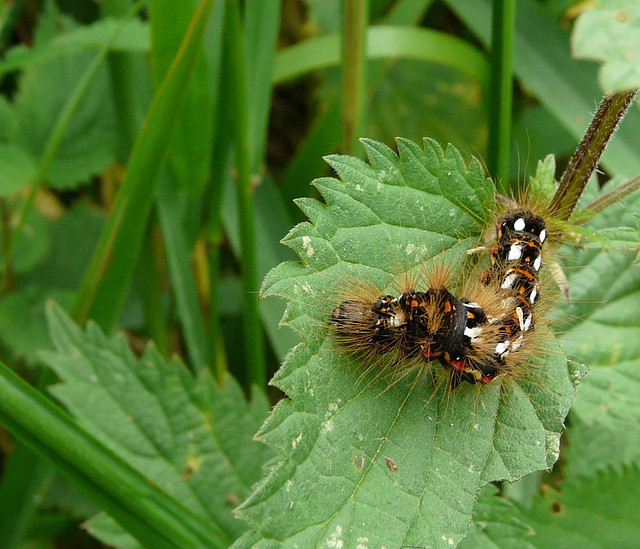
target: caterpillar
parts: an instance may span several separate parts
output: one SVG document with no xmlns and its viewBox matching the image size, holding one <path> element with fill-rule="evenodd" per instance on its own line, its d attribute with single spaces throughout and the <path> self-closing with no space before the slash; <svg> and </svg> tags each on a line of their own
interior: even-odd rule
<svg viewBox="0 0 640 549">
<path fill-rule="evenodd" d="M 534 329 L 535 321 L 534 309 L 540 298 L 539 272 L 542 266 L 542 247 L 548 235 L 544 218 L 526 209 L 510 210 L 498 220 L 496 228 L 497 241 L 490 251 L 491 266 L 482 274 L 481 281 L 498 300 L 495 307 L 487 308 L 478 299 L 466 298 L 461 299 L 466 311 L 463 334 L 456 344 L 442 354 L 441 361 L 446 367 L 458 372 L 457 380 L 465 379 L 473 383 L 488 383 L 511 368 L 509 357 L 522 349 L 526 338 Z"/>
<path fill-rule="evenodd" d="M 544 218 L 525 208 L 516 208 L 506 212 L 496 223 L 496 241 L 490 251 L 491 266 L 463 293 L 461 300 L 453 295 L 441 280 L 424 291 L 409 288 L 396 297 L 389 295 L 381 295 L 373 301 L 365 299 L 351 299 L 343 301 L 332 311 L 332 321 L 340 341 L 353 352 L 360 352 L 363 348 L 370 355 L 398 352 L 401 358 L 422 358 L 427 361 L 438 360 L 450 374 L 451 384 L 453 388 L 463 380 L 473 383 L 488 383 L 500 375 L 511 370 L 534 327 L 534 309 L 540 298 L 538 275 L 542 265 L 542 247 L 548 235 Z"/>
</svg>

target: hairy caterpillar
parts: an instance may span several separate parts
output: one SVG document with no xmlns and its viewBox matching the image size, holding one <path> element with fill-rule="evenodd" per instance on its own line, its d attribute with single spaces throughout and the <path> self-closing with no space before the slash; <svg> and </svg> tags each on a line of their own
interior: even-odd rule
<svg viewBox="0 0 640 549">
<path fill-rule="evenodd" d="M 540 297 L 538 275 L 542 265 L 542 246 L 548 235 L 544 218 L 527 209 L 517 208 L 508 211 L 498 219 L 496 226 L 496 242 L 490 252 L 491 265 L 479 278 L 468 285 L 460 300 L 446 288 L 443 280 L 423 291 L 409 288 L 396 297 L 382 294 L 374 300 L 352 299 L 344 301 L 333 310 L 332 319 L 339 340 L 354 352 L 364 350 L 370 355 L 397 352 L 402 359 L 421 357 L 427 361 L 437 359 L 450 373 L 452 387 L 464 380 L 474 383 L 488 383 L 500 374 L 512 371 L 520 352 L 534 328 L 534 308 Z"/>
</svg>

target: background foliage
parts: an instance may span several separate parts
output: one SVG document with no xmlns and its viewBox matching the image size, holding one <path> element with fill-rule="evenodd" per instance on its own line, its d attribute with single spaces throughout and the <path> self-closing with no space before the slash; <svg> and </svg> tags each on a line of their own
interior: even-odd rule
<svg viewBox="0 0 640 549">
<path fill-rule="evenodd" d="M 79 2 L 17 0 L 0 4 L 0 269 L 0 359 L 49 398 L 30 388 L 4 367 L 0 374 L 0 488 L 0 537 L 4 547 L 141 547 L 422 547 L 631 547 L 639 534 L 633 508 L 640 489 L 640 347 L 637 342 L 640 277 L 636 257 L 640 199 L 634 195 L 591 221 L 587 228 L 623 238 L 626 252 L 565 246 L 559 253 L 571 283 L 571 304 L 558 305 L 551 325 L 569 361 L 556 354 L 540 389 L 491 386 L 479 404 L 470 387 L 454 394 L 455 406 L 419 392 L 425 378 L 412 374 L 385 392 L 386 380 L 367 378 L 337 355 L 325 330 L 336 280 L 364 278 L 392 286 L 398 256 L 407 267 L 441 255 L 458 262 L 480 240 L 492 202 L 492 184 L 473 155 L 484 158 L 490 138 L 490 0 L 375 0 L 346 3 L 356 15 L 345 23 L 339 0 L 175 0 Z M 514 90 L 508 182 L 534 174 L 537 160 L 553 152 L 560 171 L 579 140 L 602 93 L 638 86 L 640 13 L 635 1 L 603 0 L 588 8 L 578 1 L 517 1 L 513 49 Z M 598 182 L 612 186 L 640 174 L 640 114 L 634 105 L 603 158 Z M 284 300 L 257 300 L 260 279 L 284 260 L 266 279 L 263 291 L 290 299 L 283 329 Z M 572 360 L 589 365 L 561 440 L 562 424 L 582 370 Z M 273 383 L 288 396 L 265 384 L 285 360 Z M 353 145 L 352 132 L 374 139 Z M 367 59 L 358 56 L 358 45 L 367 42 Z M 536 176 L 550 179 L 548 162 Z M 595 180 L 585 201 L 600 192 Z M 360 75 L 348 85 L 343 74 Z M 340 43 L 351 40 L 345 57 Z"/>
</svg>

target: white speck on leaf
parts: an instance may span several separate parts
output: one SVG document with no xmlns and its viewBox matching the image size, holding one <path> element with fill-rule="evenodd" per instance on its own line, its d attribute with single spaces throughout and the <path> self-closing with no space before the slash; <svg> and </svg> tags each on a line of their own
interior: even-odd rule
<svg viewBox="0 0 640 549">
<path fill-rule="evenodd" d="M 296 449 L 298 445 L 301 441 L 303 437 L 303 434 L 301 433 L 293 440 L 292 441 L 292 448 L 295 449 Z"/>
<path fill-rule="evenodd" d="M 338 549 L 342 549 L 344 543 L 342 539 L 340 539 L 342 532 L 342 527 L 339 525 L 337 525 L 335 531 L 331 533 L 327 542 L 327 547 Z"/>
<path fill-rule="evenodd" d="M 303 248 L 305 249 L 307 257 L 311 257 L 315 254 L 315 250 L 311 244 L 311 238 L 308 236 L 303 236 L 302 239 L 303 244 Z"/>
</svg>

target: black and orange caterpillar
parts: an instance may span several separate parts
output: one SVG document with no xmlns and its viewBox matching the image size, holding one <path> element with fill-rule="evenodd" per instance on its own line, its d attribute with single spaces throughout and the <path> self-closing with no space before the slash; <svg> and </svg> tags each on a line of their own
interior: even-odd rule
<svg viewBox="0 0 640 549">
<path fill-rule="evenodd" d="M 356 353 L 363 350 L 372 355 L 397 351 L 403 359 L 421 357 L 427 361 L 438 360 L 451 373 L 451 385 L 456 386 L 462 379 L 472 383 L 488 383 L 501 374 L 512 370 L 534 327 L 534 310 L 540 296 L 538 275 L 542 265 L 542 247 L 548 235 L 544 218 L 523 207 L 509 211 L 498 220 L 496 226 L 496 244 L 490 249 L 491 266 L 463 294 L 463 299 L 458 299 L 441 283 L 431 286 L 427 291 L 406 290 L 398 296 L 382 295 L 372 302 L 365 299 L 346 299 L 332 311 L 332 321 L 341 342 Z"/>
</svg>

